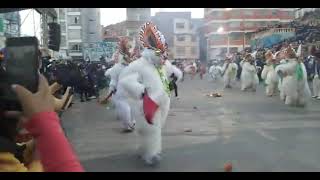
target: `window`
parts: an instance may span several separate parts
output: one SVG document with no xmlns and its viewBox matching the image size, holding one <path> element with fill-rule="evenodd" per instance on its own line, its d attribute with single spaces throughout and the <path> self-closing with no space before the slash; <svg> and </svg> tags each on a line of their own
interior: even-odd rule
<svg viewBox="0 0 320 180">
<path fill-rule="evenodd" d="M 69 48 L 71 52 L 77 52 L 82 51 L 82 45 L 78 43 L 69 43 Z"/>
<path fill-rule="evenodd" d="M 81 39 L 81 30 L 79 29 L 69 29 L 68 32 L 68 38 L 71 39 Z"/>
<path fill-rule="evenodd" d="M 240 22 L 231 22 L 230 24 L 229 22 L 229 27 L 233 28 L 240 27 Z"/>
<path fill-rule="evenodd" d="M 253 22 L 245 22 L 244 25 L 245 23 L 245 27 L 254 27 L 255 25 L 255 23 Z"/>
<path fill-rule="evenodd" d="M 258 11 L 259 13 L 259 15 L 264 16 L 270 15 L 269 14 L 269 10 L 262 10 Z"/>
<path fill-rule="evenodd" d="M 72 25 L 76 25 L 80 24 L 80 16 L 68 16 L 68 23 Z"/>
<path fill-rule="evenodd" d="M 185 28 L 185 23 L 176 23 L 176 28 L 183 29 Z"/>
<path fill-rule="evenodd" d="M 74 17 L 74 24 L 79 24 L 79 17 Z"/>
<path fill-rule="evenodd" d="M 238 10 L 234 10 L 231 12 L 231 16 L 234 17 L 240 17 L 240 11 Z"/>
<path fill-rule="evenodd" d="M 212 11 L 211 16 L 214 17 L 222 17 L 223 15 L 223 11 Z"/>
<path fill-rule="evenodd" d="M 288 16 L 292 16 L 293 17 L 294 16 L 294 12 L 293 11 L 289 11 L 288 14 Z"/>
<path fill-rule="evenodd" d="M 279 13 L 278 12 L 277 10 L 273 10 L 272 13 L 273 16 L 275 16 Z"/>
<path fill-rule="evenodd" d="M 230 33 L 229 36 L 229 40 L 233 41 L 234 40 L 241 40 L 243 37 L 243 33 L 239 32 L 232 32 L 234 33 Z"/>
<path fill-rule="evenodd" d="M 249 10 L 244 10 L 243 13 L 244 11 L 244 15 L 248 16 L 252 16 L 253 15 L 253 11 Z"/>
<path fill-rule="evenodd" d="M 177 46 L 176 51 L 177 55 L 181 56 L 184 55 L 185 55 L 185 47 L 183 46 Z"/>
<path fill-rule="evenodd" d="M 177 41 L 185 41 L 185 36 L 184 36 L 180 35 L 182 36 L 177 36 Z"/>
<path fill-rule="evenodd" d="M 79 12 L 80 10 L 80 8 L 68 8 L 68 11 L 71 12 Z"/>
</svg>

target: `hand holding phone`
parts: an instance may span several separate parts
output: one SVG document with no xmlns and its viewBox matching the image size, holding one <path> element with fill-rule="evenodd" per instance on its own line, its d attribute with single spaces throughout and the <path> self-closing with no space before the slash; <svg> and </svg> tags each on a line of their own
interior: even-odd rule
<svg viewBox="0 0 320 180">
<path fill-rule="evenodd" d="M 7 110 L 21 110 L 21 105 L 18 100 L 16 94 L 12 90 L 10 86 L 13 84 L 17 84 L 21 85 L 25 87 L 32 92 L 37 92 L 38 83 L 39 75 L 38 77 L 39 61 L 39 52 L 38 41 L 36 37 L 15 37 L 13 38 L 8 38 L 6 42 L 5 54 L 5 58 L 1 64 L 0 77 L 0 109 Z"/>
<path fill-rule="evenodd" d="M 53 112 L 54 110 L 54 100 L 49 87 L 48 83 L 46 79 L 43 75 L 39 75 L 39 85 L 37 93 L 33 93 L 24 87 L 20 85 L 16 85 L 16 84 L 12 85 L 12 89 L 16 94 L 22 106 L 24 116 L 28 119 L 32 117 L 35 114 L 41 112 Z"/>
</svg>

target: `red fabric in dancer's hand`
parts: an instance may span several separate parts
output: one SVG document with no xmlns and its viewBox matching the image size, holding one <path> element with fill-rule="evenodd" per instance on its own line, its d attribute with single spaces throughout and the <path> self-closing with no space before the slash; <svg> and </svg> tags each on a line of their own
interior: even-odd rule
<svg viewBox="0 0 320 180">
<path fill-rule="evenodd" d="M 149 97 L 147 93 L 146 92 L 143 98 L 143 106 L 144 114 L 146 119 L 149 124 L 153 124 L 153 118 L 155 113 L 159 106 Z"/>
</svg>

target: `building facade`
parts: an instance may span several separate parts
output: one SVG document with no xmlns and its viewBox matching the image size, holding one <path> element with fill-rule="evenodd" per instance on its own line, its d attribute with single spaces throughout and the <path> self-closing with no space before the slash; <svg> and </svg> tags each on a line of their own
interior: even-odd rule
<svg viewBox="0 0 320 180">
<path fill-rule="evenodd" d="M 258 28 L 270 26 L 283 22 L 291 22 L 294 18 L 294 8 L 227 8 L 205 8 L 204 12 L 206 35 L 208 39 L 207 41 L 208 45 L 208 59 L 224 58 L 227 53 L 231 53 L 236 52 L 242 50 L 247 47 L 250 47 L 249 42 L 249 37 L 247 36 L 256 31 Z"/>
<path fill-rule="evenodd" d="M 0 48 L 4 47 L 6 38 L 11 37 L 19 37 L 20 35 L 20 31 L 21 23 L 19 11 L 15 12 L 5 13 L 0 14 Z"/>
<path fill-rule="evenodd" d="M 100 17 L 100 8 L 58 8 L 58 21 L 61 27 L 61 42 L 59 54 L 62 58 L 72 57 L 70 58 L 75 59 L 84 59 L 83 49 L 92 46 L 96 43 L 100 41 L 101 37 L 100 34 L 101 30 Z"/>
<path fill-rule="evenodd" d="M 159 29 L 164 35 L 168 44 L 169 48 L 169 58 L 177 60 L 186 60 L 193 61 L 199 59 L 199 39 L 197 31 L 198 27 L 201 23 L 201 20 L 193 20 L 191 17 L 191 12 L 157 12 L 153 18 L 152 16 L 152 21 L 156 24 Z"/>
<path fill-rule="evenodd" d="M 114 41 L 115 38 L 120 37 L 128 37 L 133 45 L 137 45 L 138 41 L 138 34 L 141 27 L 144 23 L 151 20 L 151 9 L 149 8 L 128 8 L 126 9 L 127 15 L 126 20 L 121 22 L 103 27 L 102 32 L 102 39 L 109 41 Z"/>
<path fill-rule="evenodd" d="M 316 10 L 317 9 L 319 8 L 295 8 L 294 12 L 295 14 L 295 18 L 297 19 L 303 17 L 305 13 L 310 12 L 312 12 Z"/>
</svg>

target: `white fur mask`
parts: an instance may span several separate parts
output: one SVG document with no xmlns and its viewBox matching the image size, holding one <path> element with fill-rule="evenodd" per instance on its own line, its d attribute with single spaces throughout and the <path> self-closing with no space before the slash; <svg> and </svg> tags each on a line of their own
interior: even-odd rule
<svg viewBox="0 0 320 180">
<path fill-rule="evenodd" d="M 142 53 L 142 56 L 148 61 L 156 66 L 160 66 L 161 64 L 161 60 L 160 56 L 156 56 L 155 52 L 153 51 L 155 50 L 148 49 L 146 47 Z"/>
</svg>

